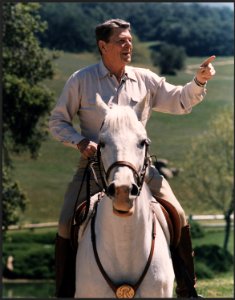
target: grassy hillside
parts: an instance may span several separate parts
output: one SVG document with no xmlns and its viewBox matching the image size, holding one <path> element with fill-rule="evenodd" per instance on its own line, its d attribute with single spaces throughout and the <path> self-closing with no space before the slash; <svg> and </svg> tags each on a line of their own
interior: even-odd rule
<svg viewBox="0 0 235 300">
<path fill-rule="evenodd" d="M 64 194 L 66 187 L 74 172 L 79 158 L 79 153 L 74 150 L 64 146 L 50 137 L 43 143 L 38 160 L 31 160 L 28 154 L 19 157 L 15 156 L 14 161 L 15 166 L 14 175 L 28 195 L 30 201 L 25 212 L 22 216 L 22 222 L 37 222 L 56 221 L 62 204 Z M 152 144 L 150 149 L 152 154 L 168 159 L 174 166 L 180 167 L 182 162 L 185 158 L 190 150 L 190 140 L 207 128 L 208 120 L 212 118 L 219 109 L 225 105 L 229 105 L 233 110 L 233 64 L 222 64 L 222 62 L 229 62 L 233 58 L 226 58 L 218 57 L 214 63 L 217 73 L 215 78 L 208 83 L 207 94 L 204 102 L 194 108 L 191 114 L 183 116 L 175 116 L 164 114 L 154 112 L 147 127 Z M 96 62 L 97 58 L 91 54 L 79 54 L 61 53 L 60 58 L 56 62 L 56 75 L 54 79 L 44 83 L 55 92 L 55 102 L 62 89 L 68 77 L 76 70 L 89 64 Z M 187 199 L 183 199 L 183 193 L 180 188 L 180 177 L 173 179 L 170 183 L 175 193 L 180 199 L 187 213 L 206 213 L 200 211 L 200 207 L 196 205 L 193 211 L 189 211 L 189 206 L 187 203 Z M 189 75 L 186 71 L 182 71 L 176 76 L 167 76 L 167 81 L 176 84 L 184 84 L 192 79 L 193 73 Z M 202 62 L 204 58 L 189 58 L 186 65 L 198 65 Z M 157 72 L 158 70 L 149 64 L 144 66 Z"/>
</svg>

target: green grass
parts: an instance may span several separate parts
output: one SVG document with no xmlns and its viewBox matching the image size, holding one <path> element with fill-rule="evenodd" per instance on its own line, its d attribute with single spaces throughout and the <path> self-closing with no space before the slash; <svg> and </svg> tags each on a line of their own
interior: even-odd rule
<svg viewBox="0 0 235 300">
<path fill-rule="evenodd" d="M 234 299 L 234 275 L 232 271 L 231 272 L 220 274 L 215 277 L 216 278 L 210 279 L 204 279 L 198 280 L 196 288 L 199 295 L 201 295 L 205 298 L 230 298 Z"/>
<path fill-rule="evenodd" d="M 206 298 L 234 298 L 234 272 L 231 265 L 231 271 L 224 273 L 220 273 L 216 274 L 214 278 L 210 279 L 198 279 L 197 284 L 197 292 L 201 295 Z M 205 236 L 197 239 L 192 239 L 193 248 L 197 247 L 195 246 L 210 245 L 215 244 L 223 248 L 224 234 L 224 228 L 206 228 L 205 231 Z M 234 252 L 234 232 L 232 229 L 230 236 L 228 247 L 228 251 L 233 254 Z M 195 256 L 195 261 L 197 261 L 197 256 Z"/>
<path fill-rule="evenodd" d="M 65 146 L 54 140 L 49 136 L 42 146 L 38 160 L 31 160 L 27 152 L 21 156 L 14 156 L 14 176 L 19 182 L 21 186 L 26 192 L 30 201 L 21 217 L 21 223 L 57 221 L 60 209 L 63 201 L 63 197 L 68 183 L 71 179 L 78 163 L 79 155 L 78 151 Z M 208 121 L 225 105 L 229 105 L 233 110 L 233 65 L 215 65 L 217 73 L 214 79 L 208 83 L 205 101 L 194 108 L 192 113 L 188 115 L 176 116 L 153 112 L 147 127 L 149 136 L 152 141 L 150 149 L 151 153 L 167 159 L 176 167 L 180 167 L 187 154 L 190 150 L 190 141 L 203 131 L 207 129 Z M 85 66 L 96 62 L 98 58 L 94 55 L 85 53 L 79 54 L 62 53 L 56 63 L 56 72 L 55 79 L 43 82 L 55 93 L 55 101 L 61 92 L 64 85 L 69 76 L 76 70 Z M 194 75 L 181 71 L 175 76 L 166 76 L 167 81 L 176 84 L 183 84 L 190 81 Z M 205 213 L 198 205 L 194 205 L 193 211 L 191 204 L 187 203 L 187 199 L 181 196 L 180 200 L 187 213 Z M 181 179 L 180 176 L 170 181 L 171 185 L 177 197 L 182 194 L 181 187 Z M 205 58 L 188 58 L 186 65 L 191 64 L 200 64 Z M 233 59 L 231 58 L 226 58 L 218 57 L 214 63 Z M 144 66 L 158 72 L 157 68 L 147 64 Z"/>
</svg>

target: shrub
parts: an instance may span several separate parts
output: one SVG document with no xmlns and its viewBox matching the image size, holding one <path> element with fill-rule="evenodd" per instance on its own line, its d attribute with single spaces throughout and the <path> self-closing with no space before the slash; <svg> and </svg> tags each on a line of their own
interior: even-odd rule
<svg viewBox="0 0 235 300">
<path fill-rule="evenodd" d="M 159 66 L 161 70 L 161 74 L 162 74 L 176 75 L 176 70 L 180 70 L 184 69 L 186 54 L 184 47 L 180 46 L 177 46 L 165 43 L 161 43 L 163 44 L 159 45 L 157 50 L 152 47 L 152 53 L 151 55 L 152 61 L 155 66 Z"/>
<path fill-rule="evenodd" d="M 14 234 L 11 234 L 9 237 L 7 236 L 8 241 L 12 243 L 26 243 L 28 244 L 33 243 L 50 244 L 54 244 L 55 242 L 55 236 L 56 236 L 55 232 L 41 233 L 36 233 L 32 230 L 29 232 L 18 232 Z"/>
<path fill-rule="evenodd" d="M 8 256 L 12 255 L 14 259 L 14 270 L 13 274 L 15 278 L 38 279 L 49 279 L 54 278 L 54 248 L 52 245 L 48 245 L 36 244 L 31 243 L 29 244 L 15 244 L 15 248 L 13 245 L 9 245 L 4 249 L 3 254 L 3 265 L 5 266 Z"/>
<path fill-rule="evenodd" d="M 198 222 L 191 220 L 189 222 L 190 226 L 191 236 L 193 238 L 200 238 L 205 236 L 205 232 L 203 228 Z"/>
<path fill-rule="evenodd" d="M 203 246 L 198 246 L 194 248 L 194 251 L 196 256 L 196 260 L 203 263 L 212 270 L 218 272 L 225 272 L 230 270 L 233 264 L 233 256 L 226 250 L 225 250 L 217 245 L 201 245 Z"/>
<path fill-rule="evenodd" d="M 196 260 L 195 265 L 195 269 L 196 277 L 199 279 L 205 278 L 209 278 L 209 279 L 214 277 L 214 274 L 212 270 L 206 265 L 202 262 L 197 262 Z"/>
</svg>

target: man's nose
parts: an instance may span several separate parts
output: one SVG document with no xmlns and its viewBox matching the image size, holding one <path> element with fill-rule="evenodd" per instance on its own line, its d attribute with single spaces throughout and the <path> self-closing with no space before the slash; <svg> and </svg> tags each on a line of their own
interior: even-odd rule
<svg viewBox="0 0 235 300">
<path fill-rule="evenodd" d="M 128 41 L 126 41 L 124 46 L 130 48 L 132 48 L 132 41 L 126 40 Z"/>
</svg>

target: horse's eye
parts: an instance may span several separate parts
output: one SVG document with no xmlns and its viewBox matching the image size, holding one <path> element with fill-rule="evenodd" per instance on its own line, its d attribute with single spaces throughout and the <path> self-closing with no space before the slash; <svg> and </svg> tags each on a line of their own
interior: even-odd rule
<svg viewBox="0 0 235 300">
<path fill-rule="evenodd" d="M 140 146 L 141 148 L 144 147 L 145 143 L 146 145 L 146 140 L 145 139 L 140 142 Z"/>
<path fill-rule="evenodd" d="M 105 147 L 105 143 L 101 141 L 99 142 L 100 148 L 104 148 Z"/>
</svg>

